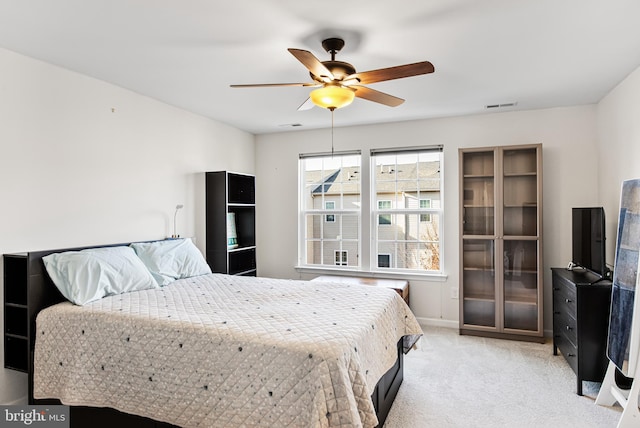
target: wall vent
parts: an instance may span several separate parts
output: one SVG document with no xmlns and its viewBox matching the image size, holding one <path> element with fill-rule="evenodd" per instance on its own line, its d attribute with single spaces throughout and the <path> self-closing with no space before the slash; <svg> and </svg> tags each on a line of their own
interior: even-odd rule
<svg viewBox="0 0 640 428">
<path fill-rule="evenodd" d="M 485 108 L 488 109 L 507 108 L 511 107 L 515 107 L 517 104 L 517 102 L 510 102 L 506 103 L 494 104 L 486 105 Z"/>
</svg>

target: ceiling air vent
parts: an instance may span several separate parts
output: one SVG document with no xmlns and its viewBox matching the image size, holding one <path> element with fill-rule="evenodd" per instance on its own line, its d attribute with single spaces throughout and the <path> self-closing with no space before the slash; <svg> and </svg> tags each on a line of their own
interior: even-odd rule
<svg viewBox="0 0 640 428">
<path fill-rule="evenodd" d="M 298 123 L 293 123 L 289 124 L 281 124 L 277 126 L 279 127 L 299 127 L 303 126 L 302 124 Z"/>
<path fill-rule="evenodd" d="M 485 108 L 488 109 L 493 109 L 504 108 L 515 107 L 517 104 L 517 102 L 510 102 L 506 103 L 494 104 L 486 105 Z"/>
</svg>

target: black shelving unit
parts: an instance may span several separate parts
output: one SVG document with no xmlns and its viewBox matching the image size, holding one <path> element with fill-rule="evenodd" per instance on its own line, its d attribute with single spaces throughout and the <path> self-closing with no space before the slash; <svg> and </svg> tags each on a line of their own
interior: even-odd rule
<svg viewBox="0 0 640 428">
<path fill-rule="evenodd" d="M 235 275 L 256 276 L 257 272 L 256 255 L 255 222 L 255 179 L 254 175 L 235 173 L 226 171 L 206 172 L 206 258 L 213 272 Z M 234 214 L 237 239 L 237 247 L 229 247 L 228 242 L 228 229 L 229 213 Z"/>
<path fill-rule="evenodd" d="M 3 256 L 4 264 L 4 367 L 24 372 L 28 371 L 29 337 L 28 298 L 27 277 L 27 264 L 28 258 L 27 254 L 7 254 Z"/>
</svg>

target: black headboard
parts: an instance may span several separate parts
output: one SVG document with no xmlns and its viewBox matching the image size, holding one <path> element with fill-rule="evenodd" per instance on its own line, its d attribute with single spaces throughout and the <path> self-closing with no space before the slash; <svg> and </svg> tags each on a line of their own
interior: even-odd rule
<svg viewBox="0 0 640 428">
<path fill-rule="evenodd" d="M 123 246 L 129 245 L 129 243 L 124 243 L 120 244 L 112 244 L 38 251 L 27 252 L 27 292 L 28 320 L 29 324 L 28 329 L 28 355 L 29 359 L 27 367 L 28 375 L 28 394 L 29 402 L 33 404 L 33 368 L 35 341 L 37 333 L 36 324 L 36 319 L 39 312 L 48 307 L 67 300 L 53 283 L 48 274 L 44 265 L 42 258 L 50 254 L 68 251 L 77 251 L 92 248 L 99 248 Z"/>
</svg>

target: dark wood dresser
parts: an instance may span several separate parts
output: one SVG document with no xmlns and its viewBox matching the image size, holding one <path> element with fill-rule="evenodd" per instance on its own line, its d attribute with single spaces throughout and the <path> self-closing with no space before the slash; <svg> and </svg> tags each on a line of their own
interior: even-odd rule
<svg viewBox="0 0 640 428">
<path fill-rule="evenodd" d="M 595 281 L 599 278 L 592 273 L 580 271 L 569 271 L 564 268 L 552 268 L 553 304 L 553 354 L 557 355 L 559 349 L 577 376 L 577 394 L 582 396 L 582 381 L 591 381 L 602 382 L 609 362 L 606 353 L 611 295 L 611 281 L 605 280 Z"/>
</svg>

